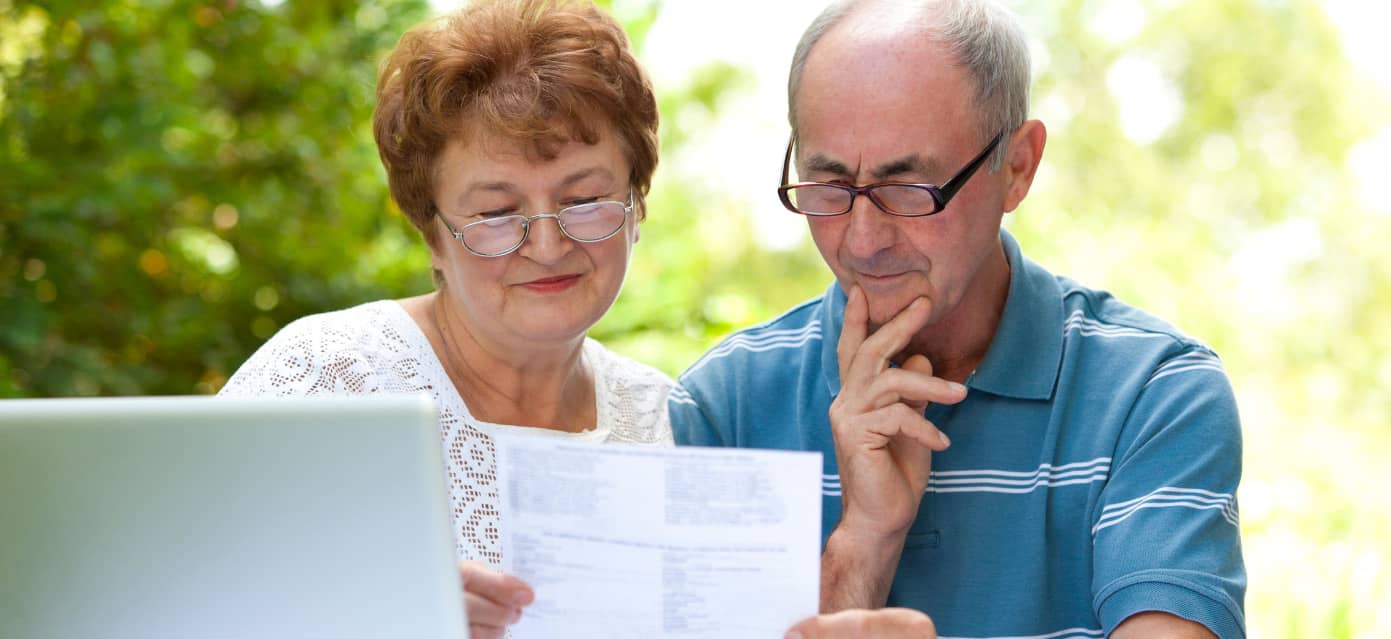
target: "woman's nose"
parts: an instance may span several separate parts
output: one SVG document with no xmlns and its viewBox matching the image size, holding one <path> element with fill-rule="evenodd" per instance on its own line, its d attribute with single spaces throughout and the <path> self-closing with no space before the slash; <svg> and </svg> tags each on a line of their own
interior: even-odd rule
<svg viewBox="0 0 1391 639">
<path fill-rule="evenodd" d="M 562 230 L 559 225 L 558 219 L 552 216 L 547 216 L 533 219 L 529 223 L 529 228 L 526 240 L 519 251 L 528 258 L 539 263 L 553 263 L 569 252 L 573 247 L 573 241 Z"/>
</svg>

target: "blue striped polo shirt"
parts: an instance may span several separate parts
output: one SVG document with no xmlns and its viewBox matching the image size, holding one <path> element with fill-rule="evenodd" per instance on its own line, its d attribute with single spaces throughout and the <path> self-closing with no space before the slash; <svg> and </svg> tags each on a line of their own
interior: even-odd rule
<svg viewBox="0 0 1391 639">
<path fill-rule="evenodd" d="M 951 437 L 952 447 L 935 455 L 929 485 L 907 539 L 887 603 L 928 612 L 943 637 L 1090 638 L 1106 636 L 1130 614 L 1160 610 L 1202 623 L 1222 638 L 1244 636 L 1244 580 L 1235 495 L 1241 471 L 1241 442 L 1235 397 L 1218 358 L 1210 349 L 1166 323 L 1100 292 L 1054 275 L 1022 255 L 1010 233 L 1000 231 L 1012 273 L 1006 306 L 983 363 L 965 380 L 969 396 L 958 405 L 931 405 L 925 415 Z M 836 350 L 847 296 L 833 283 L 822 297 L 804 303 L 772 321 L 732 334 L 686 370 L 668 403 L 677 444 L 822 451 L 824 457 L 822 543 L 841 517 L 840 485 L 827 411 L 840 386 Z"/>
</svg>

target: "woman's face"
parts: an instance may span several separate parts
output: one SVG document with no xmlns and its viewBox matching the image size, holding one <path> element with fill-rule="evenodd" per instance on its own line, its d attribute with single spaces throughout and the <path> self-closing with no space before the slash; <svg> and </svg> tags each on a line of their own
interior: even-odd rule
<svg viewBox="0 0 1391 639">
<path fill-rule="evenodd" d="M 532 220 L 527 238 L 517 250 L 501 257 L 481 257 L 468 252 L 440 222 L 433 222 L 439 248 L 431 250 L 433 267 L 441 272 L 446 283 L 444 298 L 475 338 L 496 342 L 568 342 L 580 337 L 609 310 L 622 285 L 632 248 L 638 236 L 635 212 L 627 216 L 620 231 L 606 240 L 592 243 L 577 242 L 563 234 L 554 218 Z M 442 217 L 457 231 L 469 223 L 503 214 L 554 213 L 565 207 L 597 200 L 628 201 L 630 167 L 614 135 L 606 130 L 596 145 L 569 141 L 551 161 L 533 161 L 516 143 L 485 135 L 475 135 L 469 143 L 454 141 L 447 145 L 438 160 L 434 201 Z"/>
</svg>

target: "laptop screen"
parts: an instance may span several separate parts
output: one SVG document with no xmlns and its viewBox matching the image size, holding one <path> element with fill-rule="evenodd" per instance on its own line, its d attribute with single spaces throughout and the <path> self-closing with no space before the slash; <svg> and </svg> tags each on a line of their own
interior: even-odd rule
<svg viewBox="0 0 1391 639">
<path fill-rule="evenodd" d="M 427 397 L 303 399 L 147 398 L 0 401 L 0 636 L 7 637 L 464 637 L 466 632 L 435 409 Z"/>
</svg>

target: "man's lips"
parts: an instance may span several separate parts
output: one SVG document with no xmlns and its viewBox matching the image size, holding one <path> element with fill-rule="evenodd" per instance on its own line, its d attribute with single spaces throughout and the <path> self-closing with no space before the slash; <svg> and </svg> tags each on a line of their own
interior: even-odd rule
<svg viewBox="0 0 1391 639">
<path fill-rule="evenodd" d="M 867 281 L 887 281 L 904 274 L 904 272 L 882 273 L 857 272 L 858 277 Z"/>
</svg>

